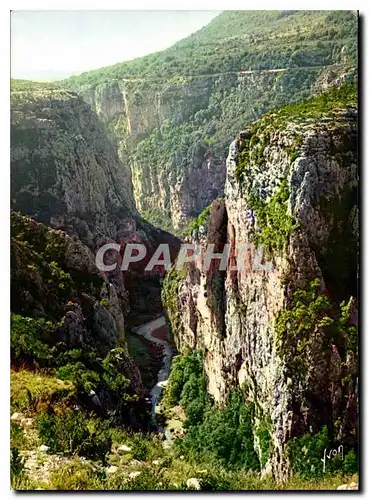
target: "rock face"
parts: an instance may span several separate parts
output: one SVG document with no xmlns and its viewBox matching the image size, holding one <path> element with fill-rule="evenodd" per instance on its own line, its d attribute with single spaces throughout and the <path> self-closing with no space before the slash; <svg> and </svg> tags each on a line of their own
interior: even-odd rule
<svg viewBox="0 0 369 500">
<path fill-rule="evenodd" d="M 163 51 L 70 78 L 58 83 L 78 93 L 109 129 L 118 144 L 120 157 L 131 171 L 137 208 L 144 217 L 155 225 L 184 234 L 187 224 L 216 198 L 223 194 L 226 174 L 225 164 L 230 143 L 245 126 L 272 109 L 307 98 L 316 92 L 326 89 L 328 85 L 350 77 L 357 66 L 357 14 L 349 11 L 227 11 L 221 13 L 200 30 Z"/>
<path fill-rule="evenodd" d="M 313 101 L 305 108 L 290 107 L 265 117 L 240 134 L 229 149 L 225 199 L 213 202 L 207 226 L 193 235 L 194 241 L 204 246 L 215 243 L 215 251 L 221 252 L 227 243 L 231 249 L 227 271 L 219 271 L 219 264 L 205 270 L 203 259 L 189 265 L 188 271 L 176 278 L 178 295 L 165 302 L 177 348 L 182 352 L 185 347 L 205 349 L 204 365 L 208 378 L 208 392 L 222 405 L 233 387 L 243 386 L 255 406 L 255 449 L 261 455 L 256 431 L 261 425 L 268 429 L 272 445 L 269 461 L 276 479 L 285 480 L 291 469 L 286 450 L 289 439 L 304 434 L 317 432 L 326 424 L 336 439 L 354 446 L 357 414 L 357 340 L 356 336 L 357 254 L 357 114 L 346 100 L 346 91 L 333 91 L 333 99 L 327 93 Z M 252 247 L 241 257 L 238 245 L 252 242 Z M 257 245 L 264 245 L 264 261 L 256 249 Z M 243 271 L 233 266 L 241 261 L 245 263 Z M 175 279 L 171 273 L 166 280 Z"/>
<path fill-rule="evenodd" d="M 171 144 L 166 136 L 170 127 L 175 128 L 174 136 L 179 138 L 179 134 L 187 136 L 183 124 L 202 109 L 207 107 L 213 91 L 224 84 L 221 78 L 215 81 L 211 78 L 194 79 L 184 77 L 173 81 L 154 83 L 138 79 L 134 81 L 127 79 L 99 84 L 95 87 L 81 90 L 80 95 L 109 127 L 113 137 L 117 138 L 120 154 L 131 168 L 135 199 L 138 211 L 147 217 L 165 227 L 170 220 L 175 228 L 181 227 L 190 218 L 197 214 L 222 192 L 225 179 L 224 162 L 227 151 L 223 144 L 223 153 L 220 158 L 211 153 L 205 144 L 185 144 L 175 153 L 175 143 Z M 231 88 L 238 79 L 233 76 L 227 85 Z M 165 143 L 162 148 L 157 142 L 161 133 Z"/>
<path fill-rule="evenodd" d="M 94 275 L 98 274 L 94 261 L 94 252 L 103 242 L 128 238 L 135 231 L 134 204 L 131 193 L 130 174 L 118 160 L 114 145 L 107 140 L 103 126 L 85 103 L 72 93 L 47 90 L 33 90 L 12 93 L 11 134 L 11 207 L 33 217 L 40 222 L 67 232 L 72 238 L 67 238 L 62 231 L 48 234 L 46 229 L 36 229 L 36 222 L 30 222 L 28 234 L 32 232 L 32 223 L 36 232 L 45 232 L 47 240 L 60 239 L 65 250 L 66 267 L 74 269 L 80 273 Z M 113 302 L 118 300 L 120 310 L 117 314 L 121 339 L 124 344 L 124 327 L 123 312 L 127 312 L 129 303 L 122 276 L 118 274 L 114 282 Z M 66 332 L 73 326 L 73 330 L 77 331 L 81 322 L 78 318 L 79 312 L 73 311 L 66 318 Z M 101 312 L 95 308 L 94 316 L 95 326 L 99 328 Z M 110 346 L 117 344 L 111 337 Z M 31 305 L 29 313 L 33 317 Z"/>
<path fill-rule="evenodd" d="M 179 241 L 168 233 L 155 228 L 140 218 L 136 209 L 132 192 L 131 171 L 118 157 L 116 145 L 109 139 L 106 127 L 86 103 L 74 93 L 48 89 L 31 89 L 27 91 L 16 91 L 12 93 L 12 109 L 11 192 L 12 208 L 32 217 L 43 223 L 66 232 L 74 238 L 66 247 L 67 257 L 73 267 L 80 268 L 80 272 L 96 272 L 93 253 L 103 244 L 112 241 L 122 243 L 131 242 L 142 243 L 148 248 L 148 255 L 152 254 L 159 243 L 169 243 L 173 252 L 178 247 Z M 141 312 L 127 292 L 127 281 L 134 293 L 143 286 L 153 290 L 152 294 L 142 293 L 141 305 L 151 317 L 161 311 L 159 277 L 145 275 L 137 270 L 124 277 L 118 270 L 108 273 L 109 283 L 105 286 L 102 299 L 109 298 L 115 322 L 118 322 L 121 339 L 125 339 L 123 315 L 127 315 L 132 304 L 133 314 Z M 105 311 L 98 305 L 94 307 L 94 325 L 100 330 L 107 328 L 111 330 Z M 111 257 L 120 263 L 122 258 L 116 253 Z M 78 322 L 77 318 L 70 315 L 68 321 Z M 108 332 L 102 332 L 105 339 Z"/>
<path fill-rule="evenodd" d="M 39 318 L 46 318 L 52 321 L 61 321 L 54 334 L 55 338 L 74 348 L 80 348 L 86 343 L 94 343 L 105 352 L 119 345 L 125 346 L 124 323 L 123 309 L 117 306 L 117 291 L 104 274 L 96 269 L 92 252 L 78 241 L 74 240 L 64 232 L 48 228 L 32 219 L 12 211 L 11 218 L 11 279 L 12 283 L 11 298 L 12 312 L 28 317 Z"/>
<path fill-rule="evenodd" d="M 116 241 L 135 230 L 134 216 L 135 210 L 132 194 L 130 170 L 119 161 L 115 146 L 107 138 L 104 127 L 91 110 L 76 94 L 60 91 L 42 91 L 16 92 L 12 94 L 12 154 L 12 208 L 35 217 L 41 222 L 52 225 L 78 235 L 82 242 L 92 247 L 99 245 L 101 241 L 109 237 Z"/>
<path fill-rule="evenodd" d="M 50 347 L 62 342 L 66 349 L 79 349 L 85 352 L 91 348 L 102 357 L 110 353 L 111 359 L 119 366 L 119 370 L 130 382 L 132 392 L 140 397 L 141 405 L 146 395 L 138 368 L 128 354 L 124 329 L 125 321 L 122 309 L 119 304 L 116 288 L 109 282 L 105 274 L 96 270 L 93 255 L 89 249 L 60 230 L 51 229 L 26 216 L 12 211 L 11 218 L 11 313 L 27 318 L 48 321 L 50 326 L 43 339 Z M 97 396 L 98 406 L 103 403 L 104 408 L 116 408 L 109 395 L 104 393 Z M 118 354 L 115 354 L 117 346 L 121 348 Z M 22 361 L 27 365 L 27 358 Z"/>
</svg>

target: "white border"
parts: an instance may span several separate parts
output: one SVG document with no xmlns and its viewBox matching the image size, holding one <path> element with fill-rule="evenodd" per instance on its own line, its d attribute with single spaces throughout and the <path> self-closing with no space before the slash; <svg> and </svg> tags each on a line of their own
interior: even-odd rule
<svg viewBox="0 0 369 500">
<path fill-rule="evenodd" d="M 133 5 L 129 2 L 120 0 L 106 0 L 102 3 L 96 0 L 54 0 L 51 5 L 47 0 L 6 0 L 1 8 L 16 10 L 101 10 L 216 10 L 324 10 L 364 10 L 366 4 L 365 0 L 360 0 L 354 4 L 346 0 L 325 0 L 324 2 L 317 0 L 304 1 L 282 0 L 278 2 L 271 0 L 259 0 L 256 6 L 254 2 L 238 0 L 202 0 L 194 0 L 178 1 L 174 3 L 169 0 L 136 0 Z"/>
</svg>

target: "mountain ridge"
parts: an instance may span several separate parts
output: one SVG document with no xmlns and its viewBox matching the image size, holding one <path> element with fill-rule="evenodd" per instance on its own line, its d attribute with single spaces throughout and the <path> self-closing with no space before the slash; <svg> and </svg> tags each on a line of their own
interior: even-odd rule
<svg viewBox="0 0 369 500">
<path fill-rule="evenodd" d="M 162 63 L 169 62 L 164 57 L 176 59 L 181 57 L 176 53 L 181 49 L 185 51 L 185 58 L 189 57 L 191 49 L 197 48 L 200 52 L 202 67 L 200 74 L 204 74 L 209 65 L 206 61 L 202 51 L 207 44 L 213 48 L 214 42 L 219 44 L 222 40 L 227 43 L 231 40 L 255 36 L 258 43 L 263 40 L 270 41 L 270 36 L 281 37 L 288 35 L 297 39 L 307 33 L 310 37 L 317 28 L 321 30 L 325 23 L 331 23 L 332 36 L 334 31 L 335 36 L 347 37 L 347 40 L 352 41 L 352 34 L 355 38 L 356 24 L 355 15 L 350 11 L 257 11 L 253 12 L 247 11 L 232 11 L 221 13 L 207 25 L 191 35 L 175 43 L 170 47 L 162 51 L 153 53 L 127 62 L 123 62 L 103 68 L 83 73 L 61 81 L 61 84 L 72 85 L 90 74 L 98 76 L 108 75 L 110 71 L 116 71 L 117 77 L 124 77 L 122 70 L 126 70 L 135 73 L 135 65 L 139 68 L 141 63 L 149 63 L 142 66 L 149 75 L 151 66 L 153 72 L 160 64 L 160 71 L 171 75 L 170 66 Z M 295 20 L 296 26 L 294 30 L 290 29 L 291 18 Z M 274 32 L 278 29 L 283 30 L 287 26 L 286 34 Z M 242 70 L 242 57 L 237 70 Z M 343 27 L 338 25 L 346 21 L 348 25 Z M 276 67 L 275 60 L 268 69 Z M 188 72 L 178 73 L 182 76 L 187 76 Z M 314 43 L 314 36 L 310 39 L 309 43 Z M 263 39 L 259 33 L 269 37 Z M 232 54 L 231 60 L 235 59 L 236 55 Z M 231 32 L 235 32 L 234 36 L 229 36 Z M 324 40 L 329 45 L 332 41 Z M 208 54 L 209 58 L 215 54 Z"/>
</svg>

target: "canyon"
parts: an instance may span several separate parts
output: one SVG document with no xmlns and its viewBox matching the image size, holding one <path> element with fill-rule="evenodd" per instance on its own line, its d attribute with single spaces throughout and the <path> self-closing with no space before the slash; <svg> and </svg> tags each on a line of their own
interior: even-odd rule
<svg viewBox="0 0 369 500">
<path fill-rule="evenodd" d="M 105 124 L 116 141 L 120 157 L 132 173 L 133 193 L 138 211 L 150 222 L 181 236 L 186 232 L 188 221 L 195 217 L 216 198 L 224 193 L 225 167 L 229 144 L 244 126 L 270 110 L 308 97 L 327 88 L 332 83 L 338 83 L 356 71 L 356 19 L 352 13 L 307 12 L 291 11 L 284 16 L 277 12 L 240 12 L 225 12 L 201 30 L 164 51 L 129 62 L 83 74 L 61 82 L 62 87 L 77 92 Z M 275 44 L 271 51 L 270 40 Z"/>
<path fill-rule="evenodd" d="M 128 474 L 123 456 L 137 449 L 137 461 L 173 461 L 173 475 L 183 459 L 204 475 L 202 484 L 213 484 L 199 465 L 211 459 L 226 474 L 236 470 L 246 485 L 254 473 L 276 485 L 288 484 L 293 478 L 314 479 L 321 446 L 343 446 L 349 458 L 335 470 L 353 473 L 357 469 L 358 393 L 358 242 L 359 238 L 357 67 L 356 40 L 357 20 L 353 12 L 224 12 L 200 31 L 161 52 L 51 84 L 12 81 L 11 104 L 11 243 L 12 377 L 28 382 L 12 396 L 15 410 L 35 420 L 39 434 L 50 441 L 53 454 L 80 450 L 94 462 L 101 460 L 102 481 L 108 490 L 129 483 L 110 483 L 107 475 L 116 473 L 114 462 Z M 215 253 L 229 249 L 228 266 L 221 268 L 216 258 L 209 268 L 201 258 L 182 267 L 145 269 L 160 244 L 168 245 L 171 262 L 176 262 L 181 242 L 199 246 L 204 257 L 211 244 Z M 126 269 L 121 262 L 128 244 L 145 246 L 145 258 Z M 85 434 L 74 450 L 59 427 L 63 411 L 68 432 L 80 426 Z M 96 266 L 96 253 L 104 244 L 115 244 L 117 249 L 106 252 L 103 262 L 116 268 L 106 272 Z M 162 482 L 167 488 L 182 489 L 180 479 L 165 478 L 160 471 L 150 485 Z M 175 412 L 181 431 L 175 435 L 165 423 Z M 39 382 L 51 390 L 44 401 L 40 396 Z M 230 432 L 227 443 L 211 448 Z M 239 253 L 244 244 L 250 245 L 250 251 Z M 169 455 L 164 455 L 162 437 L 166 443 Z M 93 429 L 98 418 L 102 432 Z M 149 463 L 149 474 L 158 464 Z"/>
</svg>

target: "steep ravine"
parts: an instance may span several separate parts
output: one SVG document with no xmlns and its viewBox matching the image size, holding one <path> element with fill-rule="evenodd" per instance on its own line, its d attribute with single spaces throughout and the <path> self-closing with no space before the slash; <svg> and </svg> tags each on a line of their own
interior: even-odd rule
<svg viewBox="0 0 369 500">
<path fill-rule="evenodd" d="M 145 266 L 160 243 L 167 243 L 174 259 L 180 242 L 171 234 L 154 227 L 138 215 L 133 197 L 130 171 L 118 157 L 115 145 L 109 137 L 105 126 L 87 104 L 74 93 L 48 89 L 40 89 L 36 86 L 26 91 L 13 91 L 11 121 L 12 131 L 11 170 L 12 238 L 12 313 L 36 321 L 51 321 L 53 326 L 44 339 L 53 346 L 56 339 L 66 343 L 65 349 L 101 350 L 104 356 L 112 356 L 117 364 L 125 362 L 125 367 L 119 366 L 119 370 L 129 379 L 133 390 L 138 396 L 138 416 L 129 417 L 133 422 L 142 417 L 146 410 L 144 401 L 146 393 L 138 368 L 128 355 L 126 334 L 127 328 L 155 318 L 162 312 L 160 285 L 163 268 L 154 268 L 152 272 L 145 272 Z M 107 257 L 117 264 L 116 270 L 106 273 L 100 271 L 95 265 L 95 253 L 104 243 L 142 243 L 147 250 L 146 260 L 133 266 L 124 273 L 120 271 L 122 256 L 115 250 Z M 115 405 L 122 406 L 122 402 L 113 401 L 108 391 L 99 388 L 97 392 L 98 409 L 112 411 Z"/>
<path fill-rule="evenodd" d="M 225 177 L 225 163 L 229 144 L 244 123 L 250 122 L 269 109 L 290 102 L 291 94 L 286 92 L 287 88 L 293 89 L 293 100 L 317 92 L 336 79 L 345 79 L 354 69 L 348 65 L 316 68 L 288 69 L 281 72 L 272 70 L 229 74 L 196 78 L 187 77 L 173 81 L 125 80 L 101 84 L 88 89 L 81 89 L 80 95 L 108 127 L 112 136 L 117 142 L 121 159 L 131 170 L 134 197 L 138 211 L 150 221 L 170 230 L 183 230 L 191 219 L 195 217 L 216 198 L 224 193 Z"/>
<path fill-rule="evenodd" d="M 185 40 L 183 52 L 176 47 L 148 57 L 148 67 L 133 60 L 131 77 L 113 73 L 71 79 L 64 89 L 30 84 L 12 93 L 11 132 L 11 284 L 12 452 L 19 449 L 37 471 L 37 479 L 44 488 L 39 456 L 65 459 L 68 481 L 73 467 L 77 466 L 77 484 L 103 485 L 103 489 L 128 488 L 137 480 L 136 489 L 202 489 L 237 489 L 243 473 L 247 490 L 256 486 L 252 482 L 276 486 L 298 476 L 288 451 L 295 438 L 315 436 L 326 426 L 330 442 L 358 454 L 358 244 L 357 95 L 354 80 L 355 14 L 333 15 L 333 40 L 329 28 L 332 17 L 312 12 L 310 20 L 318 19 L 317 46 L 314 31 L 300 34 L 300 11 L 263 15 L 266 33 L 243 33 L 243 23 L 233 38 L 232 31 L 238 20 L 235 16 L 220 40 L 210 27 L 209 55 L 199 71 L 175 73 L 182 56 L 199 65 L 193 55 L 198 34 Z M 256 468 L 215 455 L 202 443 L 216 435 L 209 424 L 190 453 L 198 414 L 205 420 L 228 409 L 235 393 L 243 410 L 234 420 L 216 421 L 218 437 L 227 426 L 237 434 L 242 424 L 246 430 L 239 457 L 255 456 Z M 226 271 L 215 264 L 207 269 L 202 258 L 165 274 L 162 266 L 148 273 L 143 269 L 159 244 L 167 243 L 174 263 L 181 241 L 171 233 L 188 234 L 188 223 L 207 206 L 184 241 L 199 244 L 204 255 L 210 244 L 219 253 L 229 244 L 230 256 Z M 173 363 L 172 375 L 192 377 L 185 394 L 159 405 L 166 387 L 171 393 L 171 369 L 174 352 L 181 354 Z M 146 259 L 121 273 L 122 253 L 127 243 L 141 243 L 147 248 Z M 108 253 L 107 260 L 118 262 L 116 270 L 105 273 L 95 267 L 95 252 L 106 242 L 120 243 L 120 250 Z M 152 362 L 144 375 L 127 338 L 143 339 L 135 355 Z M 324 89 L 328 92 L 271 112 L 267 111 Z M 285 16 L 294 18 L 299 29 L 282 31 Z M 201 364 L 180 364 L 190 354 L 201 359 Z M 184 404 L 195 402 L 192 421 Z M 224 432 L 227 447 L 232 448 L 232 433 Z M 161 423 L 173 417 L 182 428 Z M 202 468 L 210 456 L 215 471 Z M 165 451 L 180 437 L 175 453 Z M 243 244 L 252 244 L 243 256 L 239 249 Z M 269 51 L 270 39 L 276 43 L 277 50 Z M 241 52 L 245 39 L 251 52 Z M 88 465 L 85 479 L 78 470 Z M 203 50 L 200 32 L 197 50 Z M 243 258 L 244 269 L 234 267 Z M 227 482 L 233 473 L 238 482 Z"/>
<path fill-rule="evenodd" d="M 62 230 L 87 247 L 94 254 L 105 243 L 114 241 L 122 244 L 134 242 L 146 245 L 148 259 L 160 243 L 168 243 L 173 257 L 179 247 L 179 240 L 170 234 L 152 226 L 137 213 L 133 196 L 130 168 L 119 159 L 116 146 L 109 136 L 106 127 L 86 103 L 73 92 L 36 88 L 25 91 L 12 91 L 11 130 L 11 207 L 51 227 Z M 119 270 L 121 259 L 113 254 L 112 259 L 118 259 L 117 271 L 108 272 L 108 279 L 115 288 L 125 319 L 130 315 L 130 322 L 134 324 L 139 316 L 148 320 L 161 312 L 160 289 L 160 269 L 153 273 L 145 273 L 144 268 L 148 260 L 123 275 Z"/>
</svg>

